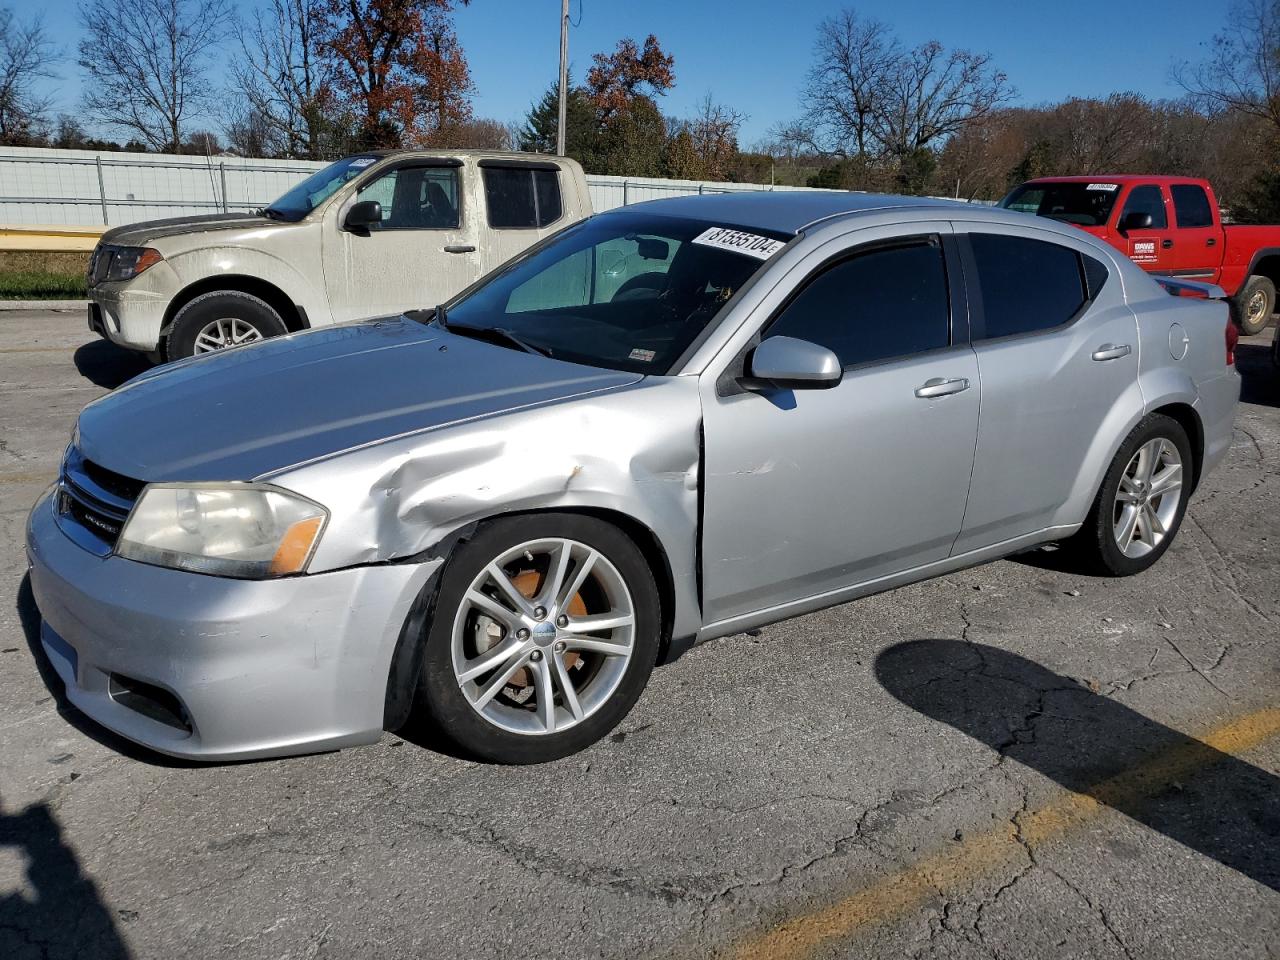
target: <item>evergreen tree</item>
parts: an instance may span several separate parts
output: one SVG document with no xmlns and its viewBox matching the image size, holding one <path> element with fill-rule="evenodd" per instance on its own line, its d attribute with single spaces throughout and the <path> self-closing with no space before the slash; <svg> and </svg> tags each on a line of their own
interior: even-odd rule
<svg viewBox="0 0 1280 960">
<path fill-rule="evenodd" d="M 595 113 L 583 88 L 574 85 L 570 78 L 566 109 L 567 124 L 566 153 L 587 167 L 597 154 Z M 530 108 L 519 136 L 519 150 L 555 154 L 557 142 L 559 89 L 556 80 L 549 87 L 542 97 Z"/>
</svg>

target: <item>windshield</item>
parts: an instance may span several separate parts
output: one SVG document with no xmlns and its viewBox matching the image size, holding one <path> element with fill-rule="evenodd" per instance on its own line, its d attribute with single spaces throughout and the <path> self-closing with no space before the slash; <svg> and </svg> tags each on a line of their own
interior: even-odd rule
<svg viewBox="0 0 1280 960">
<path fill-rule="evenodd" d="M 1016 211 L 1030 213 L 1081 226 L 1102 226 L 1106 224 L 1119 192 L 1119 184 L 1100 182 L 1091 183 L 1073 182 L 1033 183 L 1017 187 L 1000 202 L 999 206 Z"/>
<path fill-rule="evenodd" d="M 790 239 L 790 235 L 699 220 L 623 212 L 600 215 L 559 233 L 547 246 L 500 272 L 447 309 L 447 329 L 462 333 L 468 328 L 499 332 L 495 340 L 573 362 L 639 373 L 666 374 L 730 298 Z"/>
<path fill-rule="evenodd" d="M 304 180 L 264 209 L 268 214 L 290 221 L 299 221 L 344 185 L 363 173 L 366 169 L 379 161 L 380 157 L 364 155 L 348 157 L 333 163 Z"/>
</svg>

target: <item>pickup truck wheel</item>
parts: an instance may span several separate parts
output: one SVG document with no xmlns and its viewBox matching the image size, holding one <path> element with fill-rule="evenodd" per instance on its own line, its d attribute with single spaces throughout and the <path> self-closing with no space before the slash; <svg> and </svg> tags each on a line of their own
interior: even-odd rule
<svg viewBox="0 0 1280 960">
<path fill-rule="evenodd" d="M 630 711 L 646 685 L 659 651 L 660 601 L 652 572 L 638 547 L 619 529 L 597 519 L 573 514 L 547 513 L 499 519 L 481 527 L 474 537 L 458 546 L 444 569 L 432 623 L 427 627 L 419 694 L 438 730 L 471 755 L 499 763 L 524 764 L 555 760 L 582 749 L 604 736 Z"/>
<path fill-rule="evenodd" d="M 1266 328 L 1276 307 L 1276 288 L 1273 282 L 1265 277 L 1255 275 L 1250 277 L 1246 283 L 1237 293 L 1233 303 L 1236 322 L 1244 335 L 1253 335 L 1259 333 Z"/>
<path fill-rule="evenodd" d="M 280 316 L 269 304 L 255 296 L 239 291 L 213 291 L 196 297 L 178 311 L 168 335 L 166 350 L 168 359 L 175 360 L 259 341 L 286 333 L 287 328 Z"/>
</svg>

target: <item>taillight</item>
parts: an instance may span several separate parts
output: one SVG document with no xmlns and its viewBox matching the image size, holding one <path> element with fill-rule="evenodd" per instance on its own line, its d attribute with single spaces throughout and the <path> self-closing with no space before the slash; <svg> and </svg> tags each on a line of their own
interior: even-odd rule
<svg viewBox="0 0 1280 960">
<path fill-rule="evenodd" d="M 1233 321 L 1229 320 L 1226 326 L 1225 336 L 1226 352 L 1226 364 L 1229 368 L 1235 364 L 1235 351 L 1239 338 L 1239 329 Z"/>
</svg>

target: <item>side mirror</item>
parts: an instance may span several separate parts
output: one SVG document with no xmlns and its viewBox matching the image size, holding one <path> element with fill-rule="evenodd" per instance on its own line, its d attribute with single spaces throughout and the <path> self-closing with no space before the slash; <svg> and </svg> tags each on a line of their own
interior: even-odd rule
<svg viewBox="0 0 1280 960">
<path fill-rule="evenodd" d="M 378 201 L 370 200 L 356 202 L 348 211 L 344 221 L 344 228 L 352 232 L 367 234 L 371 226 L 380 224 L 383 218 L 381 205 Z"/>
<path fill-rule="evenodd" d="M 843 367 L 834 352 L 815 343 L 785 336 L 776 336 L 765 340 L 751 353 L 746 366 L 747 378 L 749 382 L 766 383 L 784 389 L 828 389 L 836 386 L 842 381 Z"/>
<path fill-rule="evenodd" d="M 1118 226 L 1119 232 L 1124 233 L 1133 230 L 1140 230 L 1153 229 L 1153 219 L 1151 214 L 1146 212 L 1131 211 L 1124 214 Z"/>
</svg>

